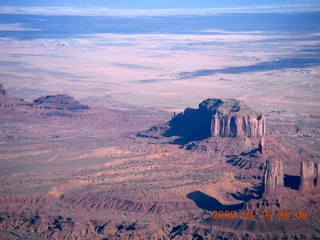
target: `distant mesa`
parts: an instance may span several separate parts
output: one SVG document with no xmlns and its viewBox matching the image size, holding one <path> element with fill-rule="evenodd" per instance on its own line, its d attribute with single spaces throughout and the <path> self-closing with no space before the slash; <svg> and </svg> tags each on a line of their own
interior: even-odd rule
<svg viewBox="0 0 320 240">
<path fill-rule="evenodd" d="M 62 110 L 82 110 L 89 109 L 89 107 L 90 106 L 81 104 L 72 97 L 65 95 L 51 95 L 49 96 L 41 97 L 33 101 L 33 106 L 39 108 L 51 109 Z"/>
<path fill-rule="evenodd" d="M 32 102 L 25 101 L 21 99 L 16 98 L 7 92 L 5 84 L 0 83 L 0 107 L 3 107 L 7 109 L 20 107 L 24 106 L 25 107 L 37 108 L 41 109 L 64 110 L 72 111 L 79 110 L 84 110 L 89 109 L 89 106 L 81 104 L 72 97 L 65 95 L 52 95 L 41 97 L 37 99 Z"/>
<path fill-rule="evenodd" d="M 165 125 L 153 127 L 144 133 L 140 133 L 140 136 L 151 137 L 156 137 L 157 134 L 166 137 L 177 136 L 181 138 L 175 141 L 178 143 L 187 143 L 191 141 L 198 141 L 210 137 L 218 137 L 222 138 L 237 137 L 263 137 L 266 133 L 266 120 L 264 115 L 260 115 L 251 109 L 241 101 L 234 99 L 215 99 L 209 98 L 200 103 L 198 109 L 186 108 L 183 113 L 175 114 L 171 121 Z"/>
</svg>

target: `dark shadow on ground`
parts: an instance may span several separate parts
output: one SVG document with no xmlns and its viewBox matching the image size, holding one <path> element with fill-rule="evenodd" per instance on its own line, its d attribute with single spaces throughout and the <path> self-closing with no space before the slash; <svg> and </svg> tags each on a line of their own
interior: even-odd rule
<svg viewBox="0 0 320 240">
<path fill-rule="evenodd" d="M 220 69 L 207 69 L 199 70 L 192 72 L 180 72 L 180 79 L 192 78 L 196 77 L 205 76 L 209 76 L 220 73 L 229 74 L 249 73 L 252 72 L 268 71 L 284 69 L 289 68 L 303 68 L 316 66 L 320 66 L 320 58 L 313 55 L 304 54 L 300 57 L 276 60 L 268 62 L 263 62 L 253 65 L 248 66 L 232 67 Z"/>
<path fill-rule="evenodd" d="M 285 173 L 284 178 L 284 186 L 287 187 L 292 188 L 290 189 L 298 190 L 299 188 L 300 182 L 300 178 L 299 176 L 295 176 L 287 175 Z"/>
<path fill-rule="evenodd" d="M 207 138 L 211 136 L 211 132 L 210 127 L 211 125 L 212 115 L 202 115 L 198 109 L 187 109 L 187 113 L 196 117 L 192 118 L 185 117 L 186 114 L 181 113 L 176 116 L 169 122 L 169 126 L 168 130 L 163 133 L 162 136 L 167 137 L 176 137 L 178 138 L 171 142 L 173 144 L 183 145 L 189 143 L 193 141 L 200 141 Z"/>
<path fill-rule="evenodd" d="M 238 210 L 243 208 L 244 204 L 244 203 L 232 205 L 224 205 L 214 198 L 200 191 L 196 191 L 189 193 L 186 195 L 188 199 L 193 200 L 198 207 L 209 211 L 218 210 L 216 211 L 225 210 Z"/>
<path fill-rule="evenodd" d="M 235 198 L 234 199 L 246 202 L 250 201 L 252 199 L 257 199 L 261 198 L 264 190 L 263 184 L 262 183 L 258 185 L 255 188 L 251 189 L 246 188 L 243 193 L 237 192 L 239 193 L 232 193 L 231 196 Z"/>
</svg>

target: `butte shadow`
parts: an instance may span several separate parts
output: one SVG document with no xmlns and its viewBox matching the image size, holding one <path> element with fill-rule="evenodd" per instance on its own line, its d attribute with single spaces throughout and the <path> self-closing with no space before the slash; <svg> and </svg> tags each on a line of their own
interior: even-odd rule
<svg viewBox="0 0 320 240">
<path fill-rule="evenodd" d="M 243 208 L 244 204 L 244 203 L 229 205 L 225 205 L 221 204 L 218 200 L 200 191 L 194 191 L 187 194 L 187 198 L 195 202 L 195 203 L 198 207 L 206 210 L 211 211 L 218 210 L 216 211 L 225 210 L 238 210 Z"/>
<path fill-rule="evenodd" d="M 300 176 L 294 176 L 285 174 L 284 177 L 284 187 L 290 188 L 296 190 L 298 190 L 300 185 L 301 179 L 300 181 Z"/>
<path fill-rule="evenodd" d="M 174 136 L 179 137 L 170 143 L 183 145 L 188 143 L 192 141 L 200 141 L 205 139 L 211 136 L 211 124 L 213 115 L 216 113 L 218 107 L 223 104 L 223 101 L 219 99 L 208 99 L 200 103 L 198 109 L 186 108 L 183 113 L 180 113 L 174 116 L 168 124 L 169 126 L 167 130 L 161 136 L 168 137 L 172 137 Z"/>
</svg>

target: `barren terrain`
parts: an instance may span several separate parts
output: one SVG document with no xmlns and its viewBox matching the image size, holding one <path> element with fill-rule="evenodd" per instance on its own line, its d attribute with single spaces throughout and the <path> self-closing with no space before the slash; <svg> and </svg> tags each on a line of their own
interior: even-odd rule
<svg viewBox="0 0 320 240">
<path fill-rule="evenodd" d="M 319 33 L 298 34 L 255 31 L 249 32 L 219 32 L 215 34 L 92 34 L 62 38 L 47 38 L 25 39 L 0 37 L 0 82 L 8 86 L 5 94 L 0 93 L 0 239 L 246 239 L 320 239 L 320 210 L 319 194 L 301 195 L 298 190 L 300 182 L 300 161 L 319 163 L 320 150 L 319 65 Z M 187 107 L 195 108 L 206 98 L 233 98 L 241 100 L 252 109 L 266 117 L 265 147 L 262 153 L 251 151 L 259 148 L 259 139 L 236 137 L 216 138 L 212 137 L 181 142 L 178 135 L 165 135 L 162 130 L 170 127 L 169 121 Z M 267 159 L 280 159 L 284 165 L 284 190 L 278 199 L 267 199 L 278 203 L 277 210 L 291 210 L 291 218 L 279 220 L 274 212 L 273 218 L 268 220 L 259 218 L 261 212 L 255 212 L 256 219 L 243 219 L 240 214 L 248 204 L 263 198 L 262 183 Z M 238 215 L 237 219 L 212 219 L 214 210 L 236 210 Z M 295 212 L 306 210 L 309 216 L 304 219 L 296 219 Z"/>
</svg>

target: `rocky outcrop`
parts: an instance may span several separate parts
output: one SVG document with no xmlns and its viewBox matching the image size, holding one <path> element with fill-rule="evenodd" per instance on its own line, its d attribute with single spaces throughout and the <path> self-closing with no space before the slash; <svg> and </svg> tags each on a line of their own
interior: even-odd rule
<svg viewBox="0 0 320 240">
<path fill-rule="evenodd" d="M 65 95 L 55 95 L 51 96 L 41 97 L 35 100 L 34 99 L 33 105 L 34 107 L 47 109 L 62 110 L 80 110 L 89 109 L 89 107 L 90 106 L 81 104 L 72 97 Z"/>
<path fill-rule="evenodd" d="M 266 163 L 266 168 L 265 170 L 263 182 L 264 186 L 264 195 L 267 196 L 274 195 L 280 192 L 284 187 L 284 174 L 283 165 L 282 161 L 278 160 L 268 160 Z"/>
<path fill-rule="evenodd" d="M 5 95 L 6 95 L 6 85 L 1 83 L 0 84 L 0 94 Z"/>
<path fill-rule="evenodd" d="M 320 181 L 319 177 L 320 173 L 319 174 L 320 167 L 320 163 L 315 164 L 313 161 L 306 163 L 302 161 L 301 163 L 300 174 L 300 180 L 299 193 L 302 195 L 310 195 L 320 193 Z"/>
</svg>

